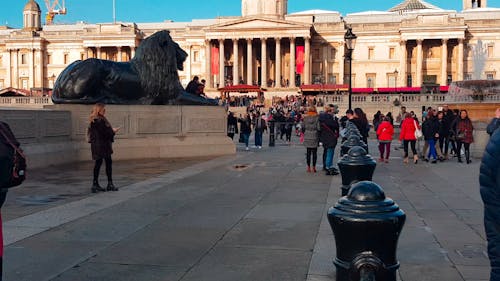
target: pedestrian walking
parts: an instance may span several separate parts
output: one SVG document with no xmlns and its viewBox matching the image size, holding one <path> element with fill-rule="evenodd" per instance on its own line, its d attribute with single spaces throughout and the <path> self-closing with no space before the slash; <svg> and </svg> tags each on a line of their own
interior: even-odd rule
<svg viewBox="0 0 500 281">
<path fill-rule="evenodd" d="M 324 112 L 319 115 L 320 129 L 320 135 L 319 140 L 322 144 L 324 149 L 323 154 L 323 168 L 326 172 L 326 175 L 334 175 L 339 174 L 337 170 L 333 168 L 333 163 L 334 151 L 338 141 L 339 133 L 339 123 L 338 118 L 334 116 L 334 111 L 335 109 L 333 105 L 327 105 Z"/>
<path fill-rule="evenodd" d="M 99 191 L 118 191 L 118 189 L 114 186 L 112 178 L 112 160 L 111 156 L 113 152 L 112 148 L 112 144 L 114 141 L 114 136 L 121 128 L 113 128 L 105 116 L 106 109 L 104 104 L 99 103 L 94 105 L 91 113 L 89 119 L 88 140 L 91 145 L 92 158 L 95 162 L 93 173 L 93 183 L 91 188 L 91 192 L 95 193 Z M 108 181 L 106 189 L 102 188 L 99 184 L 98 177 L 99 179 L 100 170 L 103 160 L 105 163 L 105 168 Z"/>
<path fill-rule="evenodd" d="M 362 139 L 368 146 L 368 139 L 370 127 L 369 123 L 365 113 L 364 112 L 361 108 L 355 108 L 354 111 L 354 118 L 350 121 L 355 124 L 360 133 L 362 137 Z"/>
<path fill-rule="evenodd" d="M 307 172 L 311 172 L 316 173 L 317 151 L 319 140 L 319 134 L 320 128 L 319 117 L 316 110 L 316 106 L 310 106 L 304 118 L 303 123 L 302 129 L 304 133 L 304 139 L 303 143 L 307 151 L 306 156 L 307 168 Z"/>
<path fill-rule="evenodd" d="M 487 127 L 487 133 L 491 136 L 496 129 L 499 128 L 500 128 L 500 108 L 497 108 L 495 114 L 495 118 L 491 121 Z"/>
<path fill-rule="evenodd" d="M 473 141 L 473 133 L 474 127 L 473 129 L 472 121 L 469 119 L 467 110 L 460 110 L 460 116 L 455 121 L 456 124 L 451 127 L 455 128 L 455 137 L 457 144 L 457 152 L 458 162 L 462 163 L 461 151 L 462 145 L 464 146 L 466 161 L 467 165 L 471 163 L 470 156 L 470 145 Z"/>
<path fill-rule="evenodd" d="M 232 140 L 234 139 L 234 135 L 238 133 L 237 118 L 235 117 L 233 112 L 229 112 L 227 122 L 227 134 Z"/>
<path fill-rule="evenodd" d="M 399 139 L 402 141 L 404 150 L 404 163 L 408 163 L 409 151 L 409 147 L 410 145 L 412 150 L 414 163 L 417 164 L 418 162 L 418 156 L 416 146 L 417 137 L 415 136 L 415 132 L 417 129 L 420 130 L 420 127 L 417 121 L 413 118 L 411 113 L 407 113 L 405 118 L 402 122 L 401 126 L 401 130 Z"/>
<path fill-rule="evenodd" d="M 379 149 L 380 155 L 379 162 L 383 162 L 388 163 L 389 161 L 391 144 L 393 139 L 394 132 L 394 128 L 389 118 L 388 117 L 384 117 L 379 125 L 377 130 L 376 132 L 379 143 Z M 384 151 L 385 153 L 385 160 L 384 157 Z"/>
<path fill-rule="evenodd" d="M 245 148 L 248 152 L 249 148 L 249 138 L 252 130 L 251 129 L 252 122 L 251 121 L 250 114 L 249 116 L 248 112 L 244 118 L 240 118 L 238 121 L 240 124 L 240 131 L 243 138 L 243 143 L 244 141 L 246 148 Z"/>
<path fill-rule="evenodd" d="M 262 114 L 258 114 L 258 116 L 256 116 L 254 124 L 255 138 L 255 146 L 259 149 L 263 148 L 262 147 L 262 140 L 263 132 L 266 131 L 267 131 L 267 126 L 266 122 L 263 117 L 264 117 L 265 114 L 264 113 Z"/>
<path fill-rule="evenodd" d="M 424 138 L 429 147 L 429 151 L 427 157 L 430 161 L 432 155 L 432 161 L 430 162 L 434 164 L 437 163 L 436 141 L 439 137 L 439 124 L 437 120 L 434 116 L 433 110 L 427 112 L 426 118 L 422 125 L 422 130 Z M 423 152 L 421 153 L 425 153 L 425 147 Z"/>
</svg>

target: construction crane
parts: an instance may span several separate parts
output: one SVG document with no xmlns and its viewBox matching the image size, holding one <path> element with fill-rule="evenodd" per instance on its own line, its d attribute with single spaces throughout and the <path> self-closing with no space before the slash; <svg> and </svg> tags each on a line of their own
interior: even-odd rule
<svg viewBox="0 0 500 281">
<path fill-rule="evenodd" d="M 65 0 L 62 0 L 62 5 L 59 0 L 45 0 L 45 2 L 47 9 L 46 20 L 46 24 L 48 25 L 52 24 L 54 19 L 55 15 L 65 15 L 67 12 L 65 5 Z"/>
</svg>

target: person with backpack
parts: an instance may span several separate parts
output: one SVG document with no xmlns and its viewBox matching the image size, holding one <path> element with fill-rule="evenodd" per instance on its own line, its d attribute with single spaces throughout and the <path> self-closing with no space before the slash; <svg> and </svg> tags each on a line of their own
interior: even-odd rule
<svg viewBox="0 0 500 281">
<path fill-rule="evenodd" d="M 0 208 L 2 207 L 6 199 L 8 189 L 19 185 L 26 179 L 26 158 L 23 152 L 20 148 L 20 143 L 18 142 L 8 124 L 0 121 Z M 0 212 L 0 280 L 2 280 L 3 258 L 3 227 Z"/>
<path fill-rule="evenodd" d="M 92 158 L 95 162 L 93 173 L 93 183 L 90 192 L 95 193 L 99 191 L 118 191 L 118 188 L 115 187 L 112 180 L 112 161 L 111 156 L 113 152 L 112 148 L 112 144 L 114 141 L 114 136 L 121 128 L 113 128 L 105 116 L 105 105 L 101 103 L 96 103 L 93 108 L 89 120 L 88 136 L 91 147 Z M 105 164 L 108 183 L 106 189 L 102 188 L 99 184 L 98 179 L 101 166 L 104 160 Z"/>
</svg>

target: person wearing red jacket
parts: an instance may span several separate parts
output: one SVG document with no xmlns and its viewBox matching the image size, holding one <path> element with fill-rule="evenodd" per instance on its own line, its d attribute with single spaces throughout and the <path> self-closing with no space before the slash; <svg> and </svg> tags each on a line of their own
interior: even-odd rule
<svg viewBox="0 0 500 281">
<path fill-rule="evenodd" d="M 405 154 L 404 155 L 404 163 L 408 163 L 408 149 L 410 144 L 412 150 L 414 162 L 416 165 L 418 162 L 418 156 L 416 148 L 416 141 L 415 132 L 417 128 L 420 129 L 418 121 L 413 118 L 410 113 L 405 114 L 405 118 L 401 124 L 401 130 L 399 139 L 403 142 L 404 150 Z"/>
<path fill-rule="evenodd" d="M 380 158 L 379 160 L 380 162 L 384 162 L 384 151 L 386 154 L 385 159 L 385 163 L 389 162 L 390 151 L 391 143 L 393 138 L 394 132 L 394 128 L 391 124 L 388 117 L 383 117 L 382 122 L 378 127 L 377 131 L 377 135 L 379 143 Z"/>
</svg>

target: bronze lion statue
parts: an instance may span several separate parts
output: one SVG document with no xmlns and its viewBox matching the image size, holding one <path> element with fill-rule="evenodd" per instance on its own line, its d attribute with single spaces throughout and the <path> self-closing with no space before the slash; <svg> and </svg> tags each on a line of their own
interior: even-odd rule
<svg viewBox="0 0 500 281">
<path fill-rule="evenodd" d="M 117 62 L 92 58 L 83 61 L 79 60 L 72 63 L 62 71 L 55 83 L 52 96 L 53 102 L 57 104 L 64 103 L 87 104 L 101 103 L 114 104 L 135 104 L 150 105 L 180 104 L 217 105 L 216 100 L 209 99 L 188 93 L 184 90 L 179 80 L 178 70 L 183 70 L 183 64 L 187 55 L 171 37 L 169 31 L 165 30 L 154 33 L 143 41 L 138 48 L 134 57 L 130 62 Z"/>
</svg>

